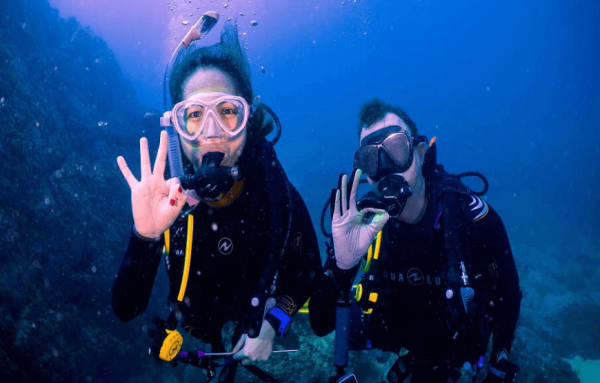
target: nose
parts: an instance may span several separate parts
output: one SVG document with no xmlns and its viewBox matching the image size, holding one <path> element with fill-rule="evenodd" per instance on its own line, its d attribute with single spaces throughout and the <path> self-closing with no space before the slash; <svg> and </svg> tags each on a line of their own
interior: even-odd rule
<svg viewBox="0 0 600 383">
<path fill-rule="evenodd" d="M 206 138 L 218 138 L 221 136 L 221 132 L 217 122 L 215 118 L 212 114 L 210 114 L 205 118 L 207 118 L 206 122 L 205 135 Z"/>
</svg>

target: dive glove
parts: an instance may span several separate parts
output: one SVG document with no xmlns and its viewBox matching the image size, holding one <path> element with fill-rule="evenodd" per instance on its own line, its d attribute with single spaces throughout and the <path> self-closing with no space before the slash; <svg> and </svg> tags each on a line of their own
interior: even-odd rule
<svg viewBox="0 0 600 383">
<path fill-rule="evenodd" d="M 341 269 L 347 270 L 357 265 L 365 254 L 376 235 L 382 229 L 389 219 L 389 215 L 385 210 L 372 208 L 366 208 L 359 211 L 356 203 L 358 187 L 362 173 L 361 169 L 355 169 L 351 177 L 352 188 L 348 199 L 348 183 L 346 174 L 341 176 L 338 184 L 332 221 L 332 233 L 337 266 Z"/>
<path fill-rule="evenodd" d="M 520 371 L 519 367 L 515 364 L 510 362 L 505 358 L 498 361 L 500 362 L 495 363 L 491 361 L 488 364 L 488 372 L 482 383 L 509 383 L 513 382 L 515 375 Z"/>
</svg>

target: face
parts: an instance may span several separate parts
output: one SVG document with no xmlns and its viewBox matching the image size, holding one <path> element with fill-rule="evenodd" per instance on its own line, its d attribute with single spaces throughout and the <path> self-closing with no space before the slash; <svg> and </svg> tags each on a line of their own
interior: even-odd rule
<svg viewBox="0 0 600 383">
<path fill-rule="evenodd" d="M 413 161 L 411 167 L 401 174 L 408 183 L 413 188 L 413 195 L 407 201 L 406 206 L 400 218 L 406 214 L 410 214 L 412 205 L 423 198 L 424 194 L 424 179 L 421 170 L 426 149 L 426 145 L 422 143 L 413 149 Z M 409 128 L 400 117 L 392 113 L 388 113 L 382 119 L 367 127 L 362 129 L 360 137 L 361 144 L 366 137 L 389 126 L 399 126 L 406 132 L 411 135 Z M 374 193 L 379 195 L 377 188 L 378 183 L 367 177 L 370 186 Z"/>
<path fill-rule="evenodd" d="M 245 129 L 238 135 L 232 138 L 222 130 L 213 115 L 208 115 L 204 132 L 195 140 L 191 142 L 181 137 L 181 142 L 184 153 L 197 170 L 202 165 L 202 156 L 209 152 L 222 152 L 224 156 L 221 166 L 234 166 L 237 162 L 245 145 L 247 134 Z M 231 77 L 221 70 L 217 68 L 198 68 L 183 84 L 183 91 L 184 101 L 200 93 L 208 93 L 215 92 L 215 98 L 226 93 L 233 95 L 237 95 L 234 81 Z"/>
</svg>

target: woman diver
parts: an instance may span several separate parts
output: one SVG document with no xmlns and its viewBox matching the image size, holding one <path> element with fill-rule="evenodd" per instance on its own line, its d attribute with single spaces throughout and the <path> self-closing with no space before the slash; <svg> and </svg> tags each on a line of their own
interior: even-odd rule
<svg viewBox="0 0 600 383">
<path fill-rule="evenodd" d="M 169 299 L 171 312 L 161 339 L 170 338 L 174 351 L 158 346 L 153 350 L 160 359 L 172 360 L 180 347 L 181 336 L 174 340 L 177 324 L 194 336 L 212 345 L 212 352 L 225 352 L 221 331 L 226 322 L 238 322 L 232 338 L 234 358 L 245 366 L 254 361 L 267 359 L 272 352 L 274 336 L 287 334 L 292 318 L 309 297 L 314 277 L 321 274 L 321 263 L 316 235 L 306 207 L 298 192 L 289 181 L 267 136 L 272 131 L 277 118 L 267 106 L 255 100 L 250 79 L 248 62 L 239 43 L 237 28 L 231 21 L 222 29 L 220 43 L 205 47 L 190 42 L 201 39 L 217 21 L 218 14 L 208 11 L 189 33 L 174 54 L 165 77 L 165 102 L 170 110 L 160 121 L 167 131 L 161 132 L 159 151 L 152 171 L 146 137 L 140 140 L 141 164 L 141 181 L 135 179 L 122 156 L 117 162 L 131 190 L 134 224 L 127 249 L 112 290 L 112 307 L 118 318 L 127 323 L 145 310 L 161 258 L 164 254 L 170 285 Z M 232 363 L 221 371 L 219 382 L 233 381 L 237 363 Z M 168 151 L 171 179 L 164 179 Z"/>
</svg>

